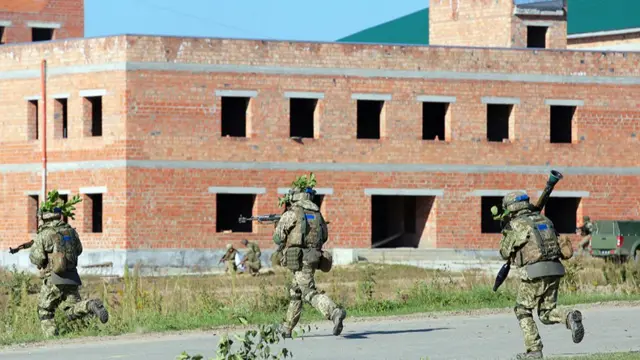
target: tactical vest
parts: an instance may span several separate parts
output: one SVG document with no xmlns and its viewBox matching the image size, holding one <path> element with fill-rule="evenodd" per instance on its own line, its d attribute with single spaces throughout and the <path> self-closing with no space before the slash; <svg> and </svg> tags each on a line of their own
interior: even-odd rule
<svg viewBox="0 0 640 360">
<path fill-rule="evenodd" d="M 287 239 L 287 247 L 296 247 L 320 249 L 328 237 L 328 233 L 326 224 L 322 215 L 319 211 L 312 210 L 298 206 L 294 206 L 292 210 L 295 214 L 298 220 L 294 228 L 290 233 Z"/>
<path fill-rule="evenodd" d="M 533 264 L 544 261 L 553 261 L 562 258 L 562 255 L 559 243 L 553 223 L 546 217 L 538 213 L 526 213 L 512 220 L 515 222 L 520 222 L 523 227 L 528 229 L 527 236 L 528 240 L 525 245 L 518 250 L 515 255 L 515 264 L 520 267 Z"/>
<path fill-rule="evenodd" d="M 61 275 L 67 271 L 76 269 L 78 258 L 77 251 L 80 246 L 80 240 L 78 234 L 72 227 L 67 224 L 60 224 L 58 225 L 50 226 L 50 229 L 54 230 L 57 236 L 54 237 L 53 247 L 53 251 L 49 256 L 52 272 Z"/>
</svg>

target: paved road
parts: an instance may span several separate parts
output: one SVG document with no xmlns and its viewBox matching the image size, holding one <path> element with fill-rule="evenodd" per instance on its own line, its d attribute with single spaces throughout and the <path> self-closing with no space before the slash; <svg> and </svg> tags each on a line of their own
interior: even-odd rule
<svg viewBox="0 0 640 360">
<path fill-rule="evenodd" d="M 330 323 L 322 323 L 304 339 L 287 340 L 284 345 L 294 353 L 294 359 L 324 360 L 329 359 L 419 359 L 427 357 L 431 360 L 450 359 L 511 359 L 514 354 L 523 350 L 521 334 L 513 313 L 471 316 L 445 316 L 434 318 L 414 318 L 398 320 L 347 322 L 342 337 L 330 336 Z M 213 332 L 145 337 L 125 336 L 112 340 L 57 344 L 13 350 L 0 350 L 0 359 L 5 360 L 56 360 L 123 359 L 166 360 L 173 359 L 184 350 L 205 355 L 205 359 L 213 358 L 218 338 Z M 583 310 L 586 333 L 584 341 L 577 345 L 572 343 L 569 331 L 562 326 L 539 326 L 545 346 L 545 356 L 640 350 L 640 312 L 638 308 L 624 307 L 596 307 Z"/>
</svg>

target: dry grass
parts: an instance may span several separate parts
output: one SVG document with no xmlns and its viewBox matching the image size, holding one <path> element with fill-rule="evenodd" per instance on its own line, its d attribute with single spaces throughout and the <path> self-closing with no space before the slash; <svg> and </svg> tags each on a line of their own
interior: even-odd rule
<svg viewBox="0 0 640 360">
<path fill-rule="evenodd" d="M 284 314 L 288 301 L 288 292 L 285 287 L 290 275 L 288 271 L 279 268 L 272 275 L 256 277 L 244 275 L 161 277 L 139 277 L 136 270 L 122 278 L 108 281 L 95 277 L 85 277 L 82 292 L 83 297 L 98 297 L 105 301 L 111 313 L 111 320 L 106 326 L 98 325 L 94 319 L 87 322 L 69 322 L 59 313 L 57 319 L 63 336 L 110 335 L 132 332 L 140 332 L 193 329 L 238 324 L 238 317 L 246 318 L 251 323 L 265 323 L 279 321 Z M 318 273 L 316 278 L 318 287 L 326 292 L 337 302 L 347 307 L 350 316 L 392 315 L 434 311 L 505 307 L 512 306 L 515 296 L 516 279 L 513 273 L 497 293 L 491 291 L 495 275 L 472 271 L 457 273 L 430 270 L 398 265 L 375 265 L 371 264 L 335 268 L 329 273 Z M 622 265 L 607 264 L 597 259 L 573 259 L 566 262 L 567 274 L 563 281 L 560 302 L 564 304 L 613 300 L 640 300 L 640 267 L 628 264 Z M 36 310 L 39 282 L 37 278 L 14 271 L 0 273 L 0 343 L 6 344 L 41 339 Z M 314 311 L 304 311 L 303 321 L 320 319 L 319 315 Z"/>
</svg>

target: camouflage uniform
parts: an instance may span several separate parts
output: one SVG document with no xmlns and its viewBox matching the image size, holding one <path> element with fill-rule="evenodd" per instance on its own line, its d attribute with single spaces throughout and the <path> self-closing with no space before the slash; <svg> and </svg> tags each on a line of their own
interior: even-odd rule
<svg viewBox="0 0 640 360">
<path fill-rule="evenodd" d="M 571 256 L 559 245 L 557 233 L 550 220 L 533 209 L 526 194 L 522 192 L 513 192 L 506 195 L 503 200 L 503 208 L 508 210 L 511 215 L 509 221 L 503 230 L 503 236 L 500 243 L 500 253 L 503 259 L 508 260 L 516 266 L 520 280 L 514 311 L 523 333 L 526 353 L 518 354 L 517 359 L 542 358 L 543 345 L 536 325 L 532 315 L 533 309 L 537 309 L 539 319 L 544 325 L 559 324 L 565 324 L 572 332 L 573 341 L 578 344 L 584 336 L 584 329 L 582 323 L 582 314 L 578 311 L 563 311 L 556 308 L 559 284 L 564 272 L 564 268 L 560 261 Z"/>
<path fill-rule="evenodd" d="M 245 256 L 244 263 L 247 267 L 249 272 L 253 275 L 256 275 L 259 271 L 261 267 L 261 260 L 260 262 L 261 251 L 258 245 L 253 242 L 249 242 L 245 239 L 243 239 L 242 242 L 247 248 L 248 250 Z"/>
<path fill-rule="evenodd" d="M 343 321 L 346 316 L 346 311 L 338 306 L 322 291 L 317 290 L 314 277 L 315 272 L 319 267 L 322 245 L 327 241 L 328 235 L 326 225 L 317 205 L 310 201 L 310 195 L 293 188 L 292 192 L 291 207 L 282 216 L 276 227 L 273 238 L 276 245 L 285 244 L 283 252 L 281 265 L 292 271 L 293 275 L 292 281 L 289 287 L 290 301 L 283 327 L 283 331 L 286 337 L 291 336 L 292 329 L 296 326 L 301 315 L 303 300 L 322 313 L 325 318 L 334 322 L 333 334 L 337 336 L 343 331 Z M 310 238 L 319 240 L 314 244 L 311 243 Z M 314 228 L 313 221 L 320 226 Z"/>
<path fill-rule="evenodd" d="M 233 248 L 231 244 L 227 244 L 227 250 L 225 254 L 223 256 L 221 260 L 225 262 L 225 272 L 235 273 L 237 271 L 237 267 L 235 261 L 235 256 L 237 252 L 238 251 L 234 248 Z"/>
<path fill-rule="evenodd" d="M 591 222 L 589 216 L 583 216 L 583 223 L 582 227 L 580 227 L 582 239 L 579 244 L 579 248 L 581 254 L 587 251 L 586 248 L 590 243 L 592 234 L 594 231 L 594 226 Z"/>
<path fill-rule="evenodd" d="M 42 330 L 46 336 L 56 336 L 58 332 L 55 324 L 54 317 L 56 308 L 61 306 L 69 320 L 83 318 L 89 315 L 96 315 L 102 323 L 108 322 L 108 314 L 101 301 L 96 299 L 82 300 L 78 291 L 81 281 L 77 271 L 77 257 L 84 251 L 76 230 L 61 220 L 61 212 L 39 212 L 39 226 L 29 258 L 32 264 L 36 265 L 40 272 L 42 280 L 42 285 L 38 300 L 38 313 Z M 52 268 L 59 257 L 64 259 L 66 270 L 54 272 Z"/>
</svg>

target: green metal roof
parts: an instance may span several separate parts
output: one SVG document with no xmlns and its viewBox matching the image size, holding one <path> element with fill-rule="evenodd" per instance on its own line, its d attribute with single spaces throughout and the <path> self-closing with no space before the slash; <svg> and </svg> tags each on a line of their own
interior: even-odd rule
<svg viewBox="0 0 640 360">
<path fill-rule="evenodd" d="M 584 33 L 619 30 L 631 28 L 640 28 L 640 0 L 569 0 L 568 7 L 568 35 Z M 339 42 L 384 43 L 429 45 L 429 9 L 425 8 L 410 14 L 358 32 L 337 40 Z"/>
<path fill-rule="evenodd" d="M 568 35 L 574 34 L 596 32 L 618 30 L 640 27 L 640 1 L 636 0 L 610 0 L 606 1 L 598 0 L 569 0 L 568 5 Z"/>
<path fill-rule="evenodd" d="M 338 42 L 353 42 L 376 43 L 392 43 L 413 44 L 428 45 L 429 41 L 429 9 L 425 8 L 405 16 L 390 21 L 358 32 L 338 40 Z"/>
</svg>

